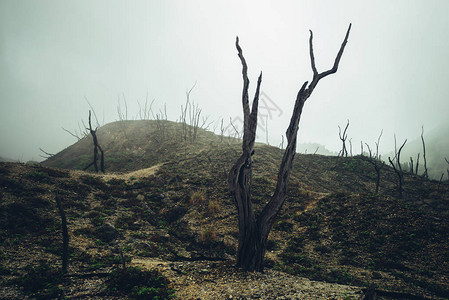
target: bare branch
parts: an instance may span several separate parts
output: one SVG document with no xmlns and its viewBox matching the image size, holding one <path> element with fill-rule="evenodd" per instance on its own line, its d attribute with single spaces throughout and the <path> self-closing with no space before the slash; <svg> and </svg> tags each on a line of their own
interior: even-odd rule
<svg viewBox="0 0 449 300">
<path fill-rule="evenodd" d="M 88 100 L 86 96 L 85 95 L 85 99 L 94 115 L 97 125 L 97 127 L 101 127 L 100 126 L 96 113 L 91 104 Z"/>
<path fill-rule="evenodd" d="M 311 67 L 314 75 L 313 76 L 314 78 L 319 75 L 317 69 L 316 69 L 314 53 L 313 48 L 313 34 L 312 30 L 309 30 L 310 34 L 309 43 L 310 59 L 311 63 Z"/>
<path fill-rule="evenodd" d="M 249 80 L 247 73 L 248 67 L 241 48 L 239 44 L 239 39 L 237 35 L 236 39 L 236 43 L 235 44 L 238 51 L 238 57 L 240 58 L 242 66 L 242 74 L 244 83 L 242 93 L 242 103 L 244 115 L 244 128 L 248 128 L 248 119 L 250 114 L 248 90 L 250 81 Z"/>
<path fill-rule="evenodd" d="M 55 155 L 55 154 L 50 153 L 45 151 L 41 148 L 38 149 L 46 155 L 47 156 L 42 156 L 41 154 L 41 157 L 45 158 L 49 158 Z"/>
<path fill-rule="evenodd" d="M 78 139 L 76 140 L 78 140 L 82 139 L 75 133 L 75 134 L 68 130 L 63 127 L 61 128 L 72 136 L 76 138 Z"/>
<path fill-rule="evenodd" d="M 372 152 L 370 146 L 366 143 L 364 144 L 367 146 L 370 158 L 372 158 Z"/>
<path fill-rule="evenodd" d="M 235 136 L 236 138 L 240 138 L 240 133 L 236 127 L 234 125 L 232 121 L 232 119 L 230 116 L 230 124 L 232 128 L 233 128 L 235 132 Z"/>
<path fill-rule="evenodd" d="M 380 140 L 382 136 L 383 132 L 383 129 L 382 129 L 380 134 L 377 140 L 376 145 L 376 156 L 375 154 L 376 159 L 379 159 L 379 148 Z"/>
<path fill-rule="evenodd" d="M 352 24 L 350 24 L 347 31 L 343 42 L 335 59 L 333 67 L 325 72 L 319 73 L 318 72 L 315 65 L 315 61 L 313 51 L 313 34 L 311 30 L 310 31 L 309 48 L 310 46 L 310 56 L 311 60 L 312 68 L 314 75 L 312 81 L 309 86 L 308 89 L 311 93 L 317 84 L 319 80 L 327 76 L 336 72 L 337 72 L 339 63 L 341 59 L 345 47 L 348 39 Z"/>
</svg>

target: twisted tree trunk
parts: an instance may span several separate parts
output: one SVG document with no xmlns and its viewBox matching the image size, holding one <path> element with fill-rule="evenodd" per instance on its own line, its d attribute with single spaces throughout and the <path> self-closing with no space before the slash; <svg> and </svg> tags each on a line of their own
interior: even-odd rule
<svg viewBox="0 0 449 300">
<path fill-rule="evenodd" d="M 311 65 L 314 74 L 311 83 L 305 82 L 302 86 L 297 95 L 294 109 L 286 135 L 288 143 L 283 156 L 278 175 L 276 189 L 269 202 L 256 219 L 252 205 L 251 196 L 252 172 L 252 158 L 256 134 L 259 94 L 262 77 L 262 72 L 258 79 L 257 86 L 252 106 L 250 111 L 248 94 L 249 82 L 247 74 L 247 65 L 242 53 L 238 37 L 235 42 L 242 65 L 243 85 L 242 102 L 244 117 L 244 129 L 242 145 L 242 154 L 231 169 L 228 176 L 228 185 L 234 199 L 238 214 L 239 238 L 237 257 L 237 266 L 249 271 L 263 271 L 263 261 L 266 250 L 268 236 L 274 221 L 284 203 L 292 164 L 296 151 L 297 135 L 300 118 L 305 101 L 309 98 L 320 79 L 336 72 L 350 32 L 351 26 L 350 24 L 345 37 L 338 53 L 333 66 L 330 70 L 320 73 L 316 69 L 312 43 L 313 35 L 311 30 L 309 42 Z"/>
</svg>

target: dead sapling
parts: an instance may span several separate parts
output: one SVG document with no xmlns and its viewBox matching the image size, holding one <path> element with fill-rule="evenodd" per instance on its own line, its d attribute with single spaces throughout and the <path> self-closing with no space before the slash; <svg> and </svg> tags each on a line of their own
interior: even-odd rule
<svg viewBox="0 0 449 300">
<path fill-rule="evenodd" d="M 346 157 L 348 156 L 348 152 L 346 147 L 347 131 L 347 130 L 349 126 L 349 120 L 347 120 L 347 124 L 342 134 L 341 129 L 341 128 L 338 124 L 339 132 L 339 137 L 342 142 L 342 148 L 339 153 L 338 156 L 339 157 Z"/>
<path fill-rule="evenodd" d="M 381 157 L 379 153 L 379 145 L 381 137 L 383 133 L 383 129 L 380 134 L 376 143 L 376 152 L 374 156 L 368 144 L 365 145 L 367 146 L 369 153 L 369 157 L 363 156 L 362 154 L 361 158 L 366 161 L 370 163 L 374 168 L 376 173 L 376 181 L 375 194 L 378 194 L 380 182 L 380 177 L 382 168 L 386 165 L 385 164 L 381 159 Z"/>
<path fill-rule="evenodd" d="M 424 130 L 422 125 L 421 140 L 422 140 L 423 152 L 424 168 L 424 172 L 422 176 L 426 179 L 428 179 L 428 171 L 427 167 L 426 152 L 424 137 Z"/>
<path fill-rule="evenodd" d="M 392 160 L 396 159 L 396 164 L 392 161 L 390 157 L 388 157 L 388 159 L 394 170 L 397 175 L 398 179 L 397 188 L 398 186 L 398 192 L 399 198 L 402 198 L 403 194 L 403 173 L 402 168 L 400 162 L 400 154 L 403 148 L 407 141 L 407 138 L 397 152 L 397 157 Z"/>
<path fill-rule="evenodd" d="M 105 173 L 104 166 L 104 152 L 100 145 L 99 146 L 98 139 L 96 133 L 98 128 L 97 127 L 94 131 L 92 128 L 91 121 L 91 112 L 89 109 L 89 126 L 88 130 L 89 130 L 91 135 L 92 135 L 94 145 L 94 149 L 93 162 L 84 168 L 84 170 L 86 170 L 93 165 L 94 165 L 95 170 L 98 174 L 98 151 L 100 151 L 100 169 L 102 173 Z"/>
</svg>

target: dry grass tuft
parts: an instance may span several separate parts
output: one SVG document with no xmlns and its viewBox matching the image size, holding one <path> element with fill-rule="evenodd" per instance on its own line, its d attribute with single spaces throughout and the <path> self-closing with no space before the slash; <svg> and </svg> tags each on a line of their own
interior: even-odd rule
<svg viewBox="0 0 449 300">
<path fill-rule="evenodd" d="M 193 192 L 190 197 L 189 202 L 191 205 L 195 205 L 195 204 L 204 202 L 205 200 L 205 192 L 203 190 L 199 190 L 194 192 Z"/>
</svg>

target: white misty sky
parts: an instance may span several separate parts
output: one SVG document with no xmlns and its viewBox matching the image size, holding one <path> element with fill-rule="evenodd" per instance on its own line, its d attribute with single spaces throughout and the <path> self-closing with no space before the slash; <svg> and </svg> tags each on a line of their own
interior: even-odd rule
<svg viewBox="0 0 449 300">
<path fill-rule="evenodd" d="M 196 82 L 191 98 L 199 104 L 211 120 L 241 117 L 241 67 L 234 44 L 237 34 L 249 67 L 252 92 L 259 72 L 263 71 L 262 92 L 276 104 L 269 105 L 276 110 L 268 121 L 269 143 L 278 145 L 288 125 L 296 94 L 302 83 L 312 77 L 308 52 L 309 28 L 314 32 L 315 57 L 319 71 L 330 68 L 349 24 L 352 23 L 352 31 L 337 73 L 323 79 L 305 105 L 299 135 L 299 142 L 317 142 L 336 152 L 339 148 L 338 125 L 345 126 L 347 118 L 352 122 L 347 133 L 354 143 L 354 152 L 359 152 L 360 139 L 373 145 L 380 131 L 385 129 L 380 149 L 385 152 L 392 149 L 394 132 L 400 140 L 417 138 L 422 124 L 428 130 L 446 124 L 449 107 L 448 73 L 449 69 L 449 1 L 420 1 L 405 0 L 387 1 L 296 1 L 147 1 L 31 1 L 1 0 L 0 6 L 0 156 L 23 160 L 40 159 L 38 147 L 54 153 L 77 141 L 61 129 L 78 130 L 78 121 L 87 120 L 89 107 L 84 98 L 89 99 L 102 123 L 119 119 L 116 112 L 118 97 L 126 96 L 129 119 L 138 114 L 138 102 L 155 99 L 153 109 L 161 109 L 166 103 L 169 118 L 175 120 L 179 117 L 181 104 L 185 102 L 185 92 Z M 259 129 L 259 135 L 263 141 L 266 133 Z"/>
</svg>

